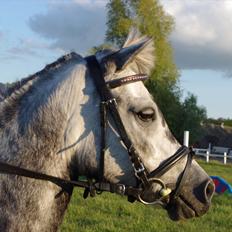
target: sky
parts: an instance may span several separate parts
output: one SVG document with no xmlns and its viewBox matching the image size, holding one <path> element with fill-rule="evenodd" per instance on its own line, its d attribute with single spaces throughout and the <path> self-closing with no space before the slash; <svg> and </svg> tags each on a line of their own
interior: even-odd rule
<svg viewBox="0 0 232 232">
<path fill-rule="evenodd" d="M 75 51 L 80 54 L 85 55 L 91 47 L 99 45 L 104 41 L 104 36 L 106 29 L 106 0 L 0 0 L 0 82 L 10 82 L 21 79 L 42 69 L 45 65 L 54 61 L 60 56 L 71 51 Z M 206 108 L 208 117 L 219 118 L 219 117 L 232 118 L 232 39 L 232 0 L 160 0 L 166 12 L 174 17 L 175 23 L 175 28 L 169 39 L 173 47 L 175 62 L 181 73 L 180 84 L 183 91 L 183 96 L 187 96 L 189 92 L 197 96 L 198 104 Z"/>
</svg>

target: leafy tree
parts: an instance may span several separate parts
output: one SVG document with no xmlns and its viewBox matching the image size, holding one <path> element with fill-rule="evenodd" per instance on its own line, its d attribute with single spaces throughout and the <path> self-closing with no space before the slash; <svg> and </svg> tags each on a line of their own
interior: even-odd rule
<svg viewBox="0 0 232 232">
<path fill-rule="evenodd" d="M 192 94 L 189 94 L 184 101 L 182 105 L 182 114 L 181 119 L 180 117 L 182 123 L 180 126 L 180 131 L 182 131 L 187 130 L 191 132 L 190 140 L 190 144 L 192 144 L 198 140 L 201 133 L 201 123 L 203 123 L 206 119 L 207 118 L 206 109 L 203 107 L 199 107 L 197 104 L 197 97 Z"/>
<path fill-rule="evenodd" d="M 177 85 L 179 74 L 173 60 L 172 48 L 168 40 L 168 38 L 173 28 L 174 22 L 171 16 L 165 13 L 158 0 L 110 0 L 107 5 L 108 15 L 106 38 L 106 41 L 116 44 L 118 46 L 122 46 L 131 26 L 135 26 L 140 29 L 141 33 L 154 38 L 155 43 L 155 55 L 156 59 L 155 64 L 155 68 L 152 73 L 149 80 L 146 84 L 150 92 L 151 92 L 160 108 L 169 124 L 173 132 L 175 132 L 175 122 L 178 117 L 176 113 L 180 107 L 179 96 L 180 98 L 180 92 Z"/>
<path fill-rule="evenodd" d="M 135 12 L 130 14 L 138 16 L 135 21 L 136 26 L 140 29 L 141 33 L 149 36 L 153 38 L 155 43 L 155 53 L 156 59 L 155 63 L 155 68 L 152 75 L 152 79 L 157 82 L 161 82 L 162 85 L 167 85 L 168 88 L 176 84 L 179 76 L 179 73 L 174 62 L 172 48 L 169 42 L 169 36 L 173 29 L 174 23 L 173 18 L 164 11 L 158 0 L 131 0 L 132 7 Z"/>
<path fill-rule="evenodd" d="M 191 132 L 191 138 L 193 142 L 199 133 L 200 122 L 205 119 L 206 115 L 205 109 L 197 106 L 197 98 L 193 95 L 188 96 L 182 104 L 181 99 L 181 91 L 179 85 L 179 72 L 174 62 L 172 48 L 169 41 L 169 36 L 173 29 L 174 25 L 174 21 L 172 17 L 165 12 L 158 0 L 110 0 L 107 6 L 107 24 L 106 41 L 114 44 L 120 47 L 123 44 L 131 26 L 138 27 L 142 34 L 150 36 L 154 39 L 155 49 L 155 68 L 146 84 L 149 90 L 154 97 L 156 102 L 163 113 L 165 118 L 167 121 L 171 130 L 180 142 L 182 142 L 183 135 L 183 131 L 188 128 Z"/>
<path fill-rule="evenodd" d="M 141 33 L 149 36 L 153 38 L 155 42 L 155 49 L 156 63 L 155 68 L 151 76 L 155 81 L 163 82 L 163 84 L 172 86 L 178 80 L 179 74 L 173 59 L 172 48 L 169 42 L 168 37 L 172 31 L 174 24 L 173 18 L 164 11 L 158 0 L 110 0 L 107 6 L 107 22 L 106 41 L 113 43 L 121 47 L 132 25 L 140 29 Z"/>
<path fill-rule="evenodd" d="M 132 19 L 130 18 L 130 14 L 128 9 L 126 6 L 126 1 L 118 0 L 110 0 L 106 7 L 107 7 L 107 17 L 108 21 L 107 22 L 106 41 L 109 42 L 113 43 L 119 46 L 121 46 L 124 42 L 126 38 L 130 28 L 132 25 Z"/>
<path fill-rule="evenodd" d="M 183 131 L 180 130 L 180 120 L 179 120 L 182 114 L 182 104 L 180 101 L 181 94 L 179 90 L 179 88 L 174 85 L 172 88 L 165 85 L 162 85 L 162 83 L 153 81 L 153 80 L 149 81 L 149 85 L 148 83 L 149 91 L 151 92 L 155 99 L 156 103 L 158 103 L 159 107 L 161 110 L 168 124 L 170 129 L 175 136 L 179 141 L 182 141 L 183 135 Z"/>
</svg>

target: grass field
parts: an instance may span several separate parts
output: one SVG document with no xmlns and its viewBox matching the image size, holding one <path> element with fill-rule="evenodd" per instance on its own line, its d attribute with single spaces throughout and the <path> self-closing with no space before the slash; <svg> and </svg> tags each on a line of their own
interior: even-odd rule
<svg viewBox="0 0 232 232">
<path fill-rule="evenodd" d="M 86 200 L 82 199 L 82 190 L 75 190 L 71 203 L 66 213 L 65 218 L 60 230 L 62 232 L 78 231 L 82 232 L 149 232 L 153 231 L 166 232 L 228 232 L 232 231 L 232 196 L 226 195 L 214 196 L 212 206 L 209 212 L 201 218 L 197 218 L 186 221 L 174 222 L 168 219 L 166 212 L 163 209 L 146 206 L 139 203 L 130 204 L 125 197 L 121 197 L 110 193 L 105 193 L 95 198 L 89 198 Z M 209 175 L 217 175 L 222 177 L 232 184 L 232 165 L 224 165 L 217 162 L 212 162 L 207 164 L 203 161 L 199 161 L 200 165 L 207 171 Z"/>
</svg>

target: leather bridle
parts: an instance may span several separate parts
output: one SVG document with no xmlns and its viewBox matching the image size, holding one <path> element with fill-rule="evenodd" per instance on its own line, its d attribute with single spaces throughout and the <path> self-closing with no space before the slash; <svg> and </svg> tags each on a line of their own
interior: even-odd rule
<svg viewBox="0 0 232 232">
<path fill-rule="evenodd" d="M 128 196 L 128 200 L 132 202 L 137 200 L 145 204 L 159 204 L 165 207 L 169 201 L 176 199 L 179 195 L 182 188 L 186 180 L 187 175 L 190 168 L 194 153 L 191 148 L 182 145 L 176 152 L 176 153 L 167 159 L 151 172 L 149 172 L 143 163 L 139 154 L 135 148 L 126 131 L 119 113 L 116 99 L 113 96 L 110 89 L 134 82 L 141 81 L 147 79 L 147 76 L 143 74 L 128 76 L 118 79 L 106 82 L 101 68 L 95 56 L 90 56 L 85 58 L 87 62 L 89 73 L 93 80 L 101 100 L 100 106 L 101 124 L 101 149 L 99 171 L 98 176 L 96 180 L 89 179 L 86 181 L 77 181 L 67 180 L 53 176 L 34 171 L 19 167 L 0 161 L 0 173 L 12 174 L 36 179 L 49 181 L 61 187 L 62 188 L 61 192 L 57 194 L 57 198 L 62 192 L 67 191 L 70 195 L 74 186 L 85 188 L 84 195 L 85 199 L 88 195 L 93 196 L 104 191 Z M 107 182 L 104 177 L 104 165 L 106 146 L 106 132 L 108 124 L 108 113 L 110 114 L 123 144 L 127 150 L 137 181 L 137 186 L 129 186 L 119 183 L 115 184 Z M 173 190 L 169 189 L 166 184 L 159 178 L 164 174 L 186 156 L 187 156 L 187 161 L 184 169 L 177 181 Z M 150 190 L 155 183 L 160 186 L 159 196 L 152 201 L 144 200 L 143 196 L 145 192 Z"/>
</svg>

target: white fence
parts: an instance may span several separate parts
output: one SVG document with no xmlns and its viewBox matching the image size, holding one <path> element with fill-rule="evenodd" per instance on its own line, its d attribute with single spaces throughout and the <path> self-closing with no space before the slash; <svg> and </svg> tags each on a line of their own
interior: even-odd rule
<svg viewBox="0 0 232 232">
<path fill-rule="evenodd" d="M 223 163 L 226 164 L 229 162 L 227 161 L 232 162 L 232 155 L 231 155 L 226 152 L 225 152 L 222 154 L 216 154 L 210 153 L 209 149 L 194 148 L 193 150 L 194 150 L 196 155 L 198 156 L 205 157 L 206 162 L 209 162 L 210 160 L 210 158 L 219 160 L 223 160 Z"/>
<path fill-rule="evenodd" d="M 227 164 L 229 160 L 229 162 L 232 162 L 232 149 L 221 147 L 213 147 L 211 150 L 211 144 L 209 144 L 209 148 L 208 149 L 194 148 L 195 154 L 198 156 L 205 157 L 206 162 L 210 162 L 210 156 L 212 159 L 223 160 L 223 163 L 226 164 Z M 184 134 L 183 144 L 186 146 L 189 146 L 189 131 L 185 131 Z M 227 151 L 228 152 L 223 152 L 223 151 Z M 212 153 L 215 152 L 217 153 Z"/>
</svg>

